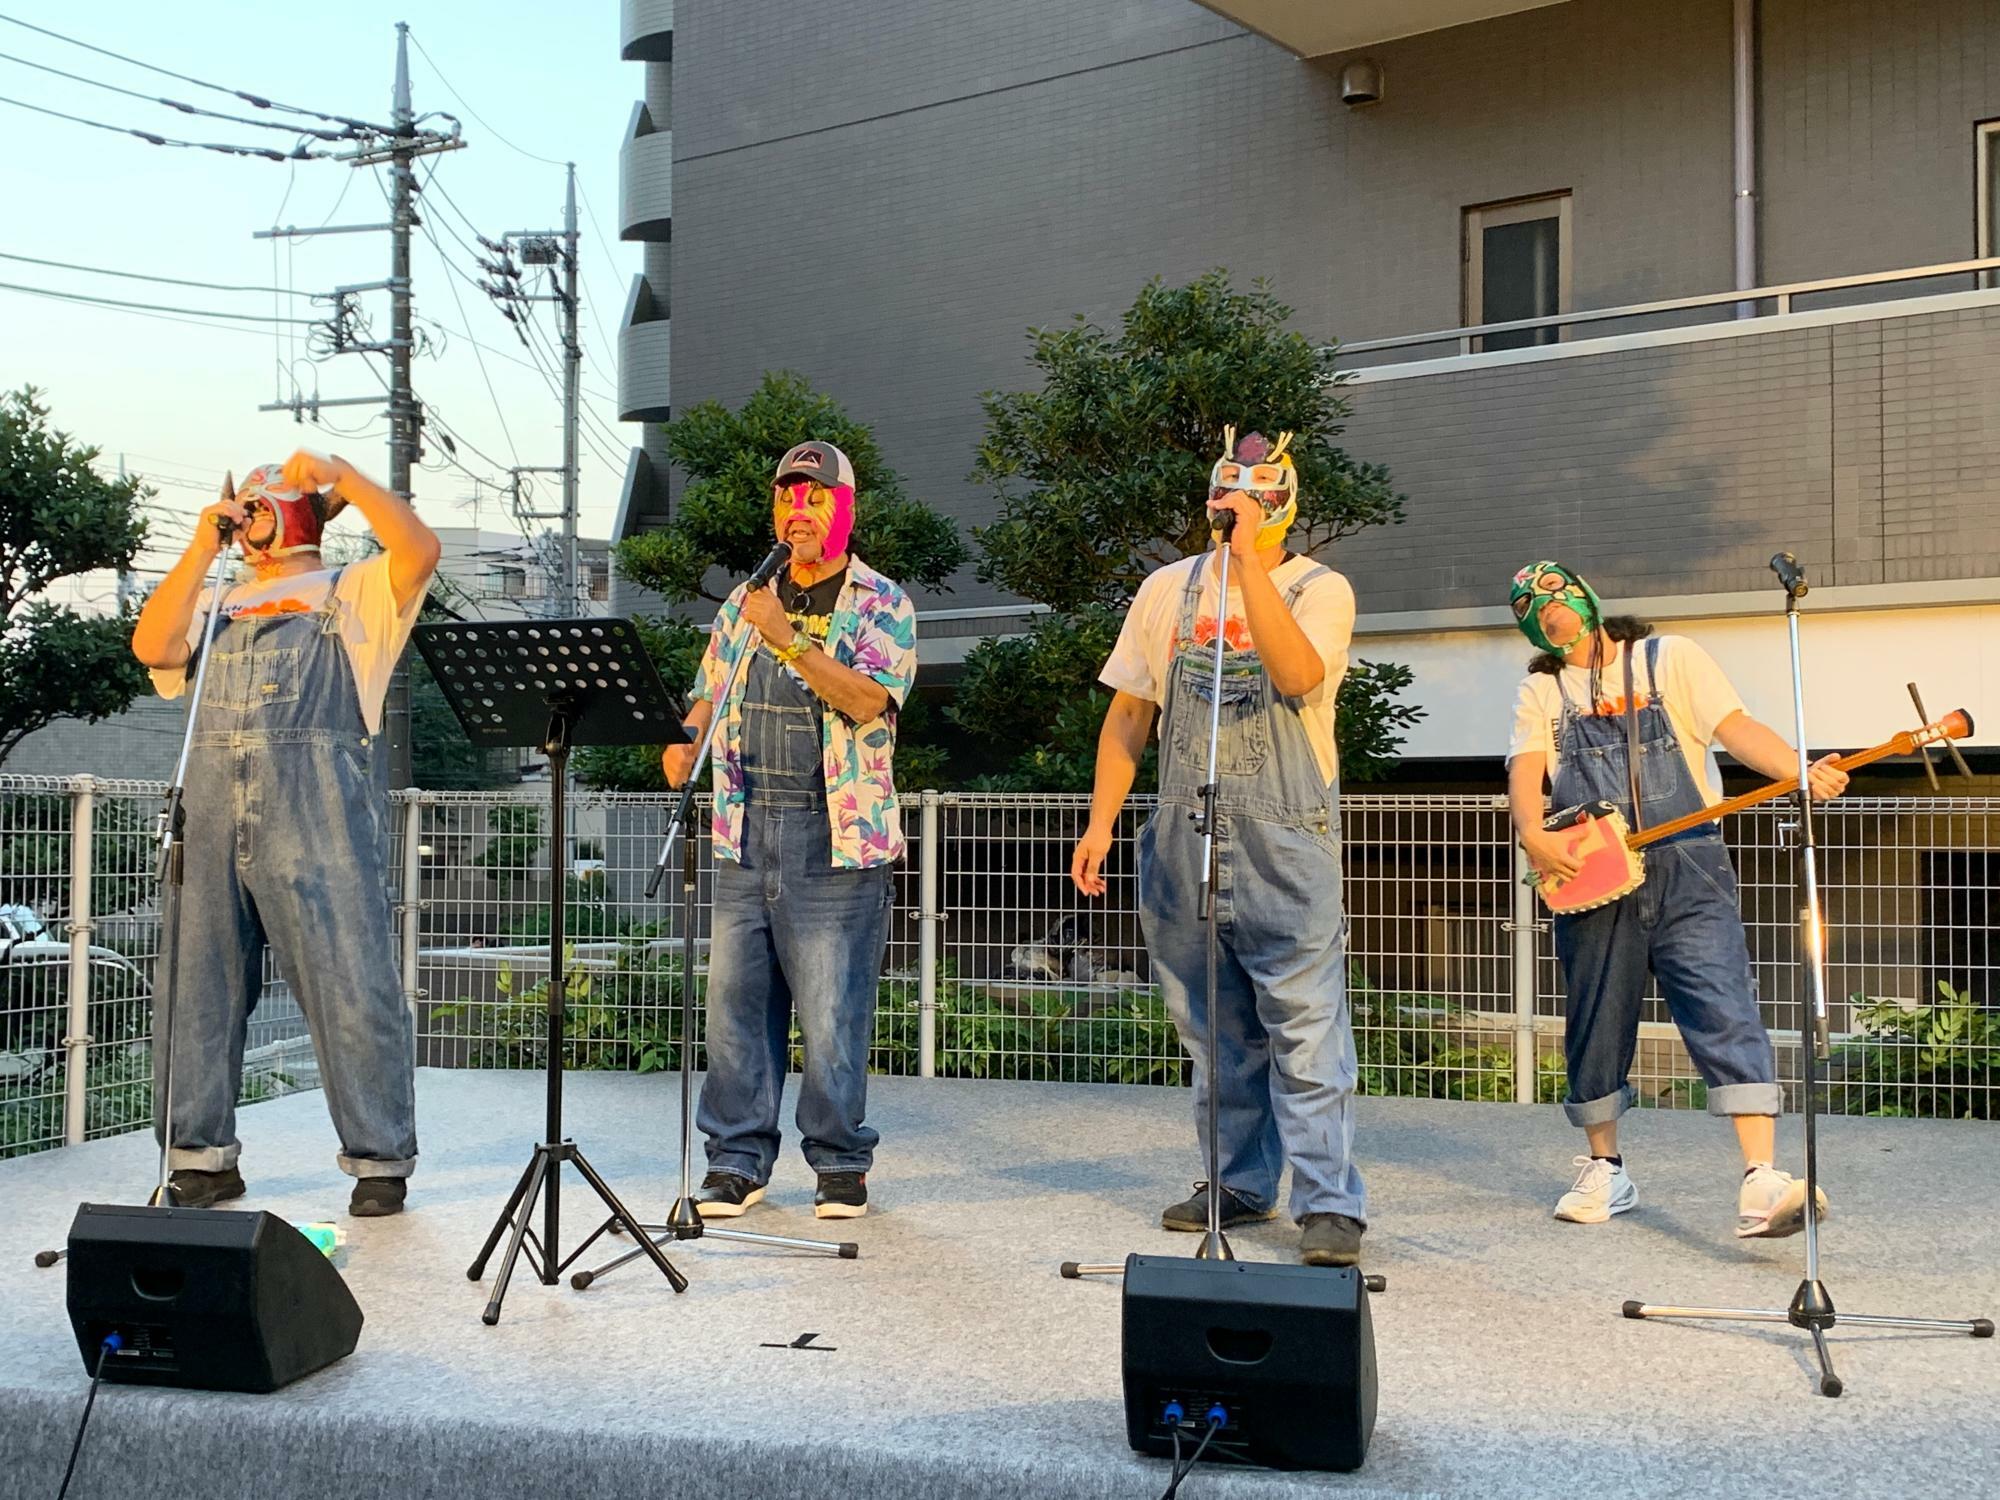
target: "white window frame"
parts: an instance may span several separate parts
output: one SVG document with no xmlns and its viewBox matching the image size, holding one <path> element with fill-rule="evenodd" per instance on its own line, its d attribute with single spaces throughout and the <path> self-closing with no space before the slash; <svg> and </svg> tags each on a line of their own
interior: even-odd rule
<svg viewBox="0 0 2000 1500">
<path fill-rule="evenodd" d="M 1996 223 L 1996 215 L 2000 215 L 2000 205 L 1993 201 L 1992 180 L 1996 150 L 2000 152 L 2000 119 L 1979 122 L 1975 127 L 1975 257 L 1983 259 L 2000 253 L 2000 223 Z M 1979 274 L 1978 283 L 1984 289 L 2000 286 L 2000 276 L 1990 270 Z"/>
<path fill-rule="evenodd" d="M 1572 312 L 1572 190 L 1565 189 L 1463 208 L 1461 215 L 1462 305 L 1463 326 L 1477 326 L 1486 321 L 1483 306 L 1483 236 L 1485 229 L 1553 217 L 1557 220 L 1558 234 L 1557 314 Z M 1473 352 L 1483 352 L 1485 340 L 1475 339 Z M 1558 342 L 1567 335 L 1567 328 L 1556 329 Z"/>
</svg>

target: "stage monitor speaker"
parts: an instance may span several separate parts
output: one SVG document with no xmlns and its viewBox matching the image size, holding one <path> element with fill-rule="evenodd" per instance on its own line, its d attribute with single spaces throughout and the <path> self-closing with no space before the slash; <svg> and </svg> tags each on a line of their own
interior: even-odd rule
<svg viewBox="0 0 2000 1500">
<path fill-rule="evenodd" d="M 1132 1255 L 1127 1258 L 1122 1311 L 1122 1353 L 1128 1442 L 1136 1451 L 1171 1457 L 1175 1424 L 1169 1408 L 1178 1404 L 1182 1454 L 1187 1454 L 1207 1430 L 1209 1410 L 1220 1405 L 1226 1418 L 1202 1457 L 1286 1469 L 1353 1471 L 1365 1458 L 1376 1418 L 1377 1372 L 1368 1293 L 1356 1269 Z"/>
<path fill-rule="evenodd" d="M 364 1316 L 326 1256 L 295 1227 L 270 1213 L 82 1204 L 73 1222 L 68 1241 L 67 1309 L 87 1369 L 95 1370 L 103 1340 L 115 1331 L 123 1343 L 104 1365 L 105 1381 L 256 1393 L 271 1392 L 346 1356 L 356 1347 Z"/>
</svg>

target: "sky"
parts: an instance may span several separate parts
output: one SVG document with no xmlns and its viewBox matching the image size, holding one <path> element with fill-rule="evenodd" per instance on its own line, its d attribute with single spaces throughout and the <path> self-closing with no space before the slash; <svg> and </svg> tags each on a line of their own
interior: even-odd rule
<svg viewBox="0 0 2000 1500">
<path fill-rule="evenodd" d="M 635 428 L 615 412 L 617 324 L 641 250 L 617 241 L 618 152 L 634 101 L 643 93 L 643 64 L 619 61 L 617 0 L 592 0 L 573 8 L 499 0 L 349 0 L 341 7 L 229 3 L 177 6 L 110 0 L 87 6 L 0 0 L 0 98 L 177 139 L 292 148 L 292 134 L 193 116 L 94 86 L 98 82 L 246 117 L 297 121 L 15 25 L 22 21 L 183 75 L 306 108 L 386 123 L 391 110 L 397 20 L 409 22 L 413 108 L 457 115 L 467 147 L 419 162 L 419 183 L 436 174 L 417 211 L 438 239 L 415 235 L 412 274 L 417 319 L 434 346 L 414 361 L 416 395 L 463 439 L 453 468 L 431 429 L 414 496 L 431 524 L 518 531 L 502 500 L 473 505 L 474 474 L 497 481 L 506 466 L 561 463 L 561 400 L 496 306 L 472 285 L 475 236 L 562 225 L 565 160 L 578 164 L 583 305 L 582 535 L 607 535 Z M 380 393 L 380 358 L 350 354 L 314 360 L 302 327 L 270 320 L 325 316 L 305 294 L 388 277 L 387 233 L 257 241 L 252 234 L 276 226 L 386 223 L 386 172 L 330 160 L 279 163 L 155 145 L 0 102 L 0 255 L 264 290 L 239 292 L 175 286 L 0 258 L 0 283 L 173 308 L 232 312 L 240 322 L 194 321 L 0 290 L 0 389 L 39 386 L 56 425 L 159 487 L 142 574 L 162 571 L 180 552 L 192 514 L 210 499 L 226 468 L 238 475 L 302 446 L 339 453 L 378 479 L 387 476 L 387 423 L 383 407 L 326 408 L 321 428 L 257 406 L 302 394 L 334 398 Z M 542 362 L 556 368 L 556 308 L 540 303 Z M 387 338 L 389 300 L 378 291 L 360 299 L 378 338 Z M 538 510 L 559 505 L 559 475 L 539 476 Z"/>
</svg>

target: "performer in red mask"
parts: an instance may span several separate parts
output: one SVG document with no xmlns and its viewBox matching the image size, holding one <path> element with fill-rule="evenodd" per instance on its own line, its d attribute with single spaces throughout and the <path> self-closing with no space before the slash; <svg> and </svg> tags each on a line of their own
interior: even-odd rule
<svg viewBox="0 0 2000 1500">
<path fill-rule="evenodd" d="M 201 514 L 185 553 L 147 601 L 134 630 L 133 649 L 164 697 L 181 696 L 204 638 L 207 577 L 228 527 L 247 567 L 222 598 L 187 772 L 185 861 L 173 1028 L 174 1087 L 169 1197 L 176 1206 L 205 1206 L 243 1194 L 235 1116 L 248 1018 L 261 990 L 265 950 L 273 951 L 313 1034 L 325 1097 L 341 1142 L 337 1165 L 354 1179 L 349 1211 L 369 1217 L 400 1211 L 416 1154 L 411 1023 L 398 973 L 388 899 L 387 805 L 374 760 L 388 681 L 417 617 L 439 554 L 438 540 L 403 498 L 369 481 L 344 461 L 301 451 L 283 464 L 260 465 Z M 327 519 L 350 504 L 366 518 L 385 551 L 344 568 L 327 568 L 319 550 Z M 156 1073 L 163 1071 L 168 1042 L 162 1025 L 155 1041 Z"/>
</svg>

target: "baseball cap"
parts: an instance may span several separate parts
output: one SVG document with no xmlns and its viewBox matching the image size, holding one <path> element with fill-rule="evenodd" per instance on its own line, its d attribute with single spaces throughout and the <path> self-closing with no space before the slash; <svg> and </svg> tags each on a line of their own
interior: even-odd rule
<svg viewBox="0 0 2000 1500">
<path fill-rule="evenodd" d="M 795 475 L 811 478 L 829 487 L 855 486 L 854 469 L 846 454 L 834 446 L 825 442 L 808 441 L 794 446 L 781 458 L 774 475 L 774 483 Z"/>
</svg>

